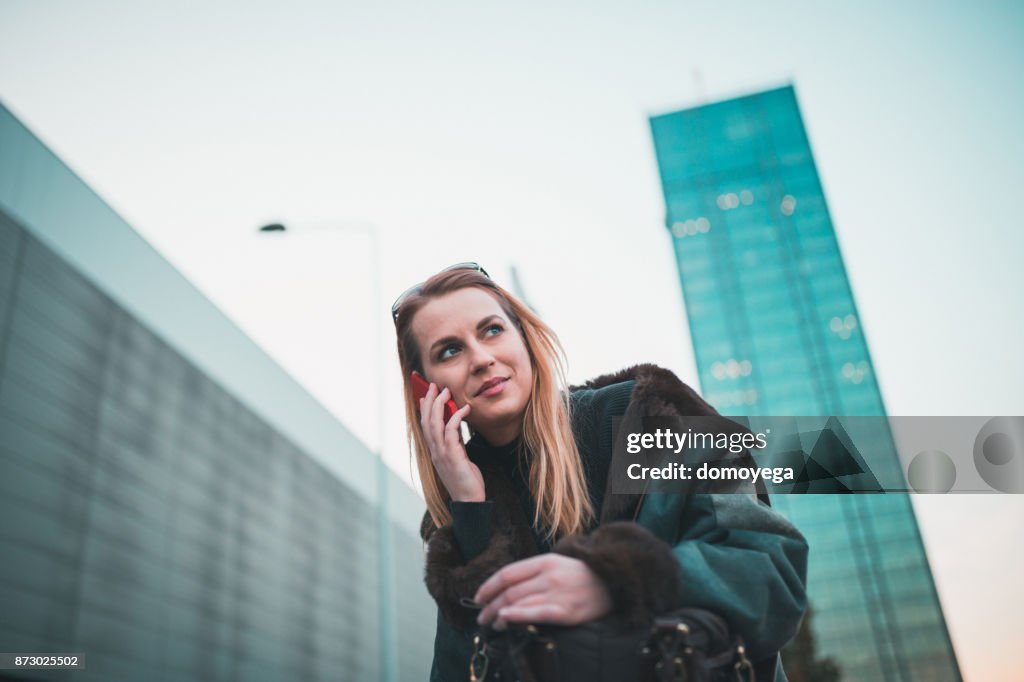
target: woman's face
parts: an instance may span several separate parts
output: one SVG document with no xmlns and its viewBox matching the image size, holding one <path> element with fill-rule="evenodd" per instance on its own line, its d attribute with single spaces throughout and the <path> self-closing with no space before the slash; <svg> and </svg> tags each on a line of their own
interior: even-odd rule
<svg viewBox="0 0 1024 682">
<path fill-rule="evenodd" d="M 432 300 L 419 310 L 412 322 L 412 331 L 418 343 L 426 379 L 451 392 L 451 397 L 459 408 L 468 403 L 472 406 L 466 421 L 492 444 L 499 445 L 512 441 L 521 432 L 522 418 L 532 389 L 533 373 L 529 355 L 521 334 L 505 313 L 494 296 L 480 288 L 470 287 L 461 289 Z"/>
</svg>

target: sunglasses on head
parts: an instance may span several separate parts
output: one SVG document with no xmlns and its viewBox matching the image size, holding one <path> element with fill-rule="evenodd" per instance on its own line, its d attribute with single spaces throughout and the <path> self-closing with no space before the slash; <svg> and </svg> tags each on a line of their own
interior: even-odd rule
<svg viewBox="0 0 1024 682">
<path fill-rule="evenodd" d="M 397 324 L 398 314 L 399 309 L 410 296 L 420 291 L 423 285 L 423 281 L 405 290 L 394 302 L 391 308 L 391 311 L 394 323 Z M 469 270 L 478 272 L 489 279 L 491 278 L 485 269 L 477 263 L 473 262 L 464 262 L 452 265 L 441 270 L 438 274 L 458 270 Z"/>
</svg>

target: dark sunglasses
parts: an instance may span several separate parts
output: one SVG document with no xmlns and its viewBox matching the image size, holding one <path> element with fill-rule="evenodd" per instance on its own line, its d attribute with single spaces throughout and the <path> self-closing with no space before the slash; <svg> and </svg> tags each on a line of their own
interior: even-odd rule
<svg viewBox="0 0 1024 682">
<path fill-rule="evenodd" d="M 405 290 L 394 302 L 391 308 L 391 311 L 394 323 L 397 324 L 398 312 L 401 307 L 409 296 L 419 292 L 423 285 L 423 281 Z M 438 274 L 456 270 L 469 270 L 478 272 L 490 279 L 489 275 L 485 269 L 477 263 L 473 262 L 462 262 L 447 267 L 441 270 Z"/>
</svg>

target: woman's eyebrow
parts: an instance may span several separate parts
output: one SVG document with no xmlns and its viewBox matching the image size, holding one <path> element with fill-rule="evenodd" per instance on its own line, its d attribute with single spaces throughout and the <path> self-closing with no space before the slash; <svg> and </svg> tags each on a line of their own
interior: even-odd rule
<svg viewBox="0 0 1024 682">
<path fill-rule="evenodd" d="M 496 314 L 492 314 L 482 319 L 477 325 L 476 329 L 479 331 L 483 329 L 489 325 L 495 320 L 500 321 L 504 321 L 501 316 Z"/>
<path fill-rule="evenodd" d="M 494 321 L 504 322 L 505 320 L 500 315 L 492 314 L 482 319 L 476 326 L 477 331 L 482 330 Z M 460 341 L 456 336 L 446 336 L 434 342 L 430 348 L 431 352 L 440 345 Z"/>
</svg>

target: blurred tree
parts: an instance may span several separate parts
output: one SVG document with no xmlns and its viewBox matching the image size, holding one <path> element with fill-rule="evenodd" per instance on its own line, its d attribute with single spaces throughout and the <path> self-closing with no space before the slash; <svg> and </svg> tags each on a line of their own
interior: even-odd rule
<svg viewBox="0 0 1024 682">
<path fill-rule="evenodd" d="M 793 640 L 782 649 L 782 656 L 783 666 L 790 682 L 839 682 L 841 678 L 841 670 L 833 658 L 817 659 L 816 644 L 811 626 L 813 615 L 813 608 L 808 603 L 808 608 L 799 630 Z"/>
</svg>

